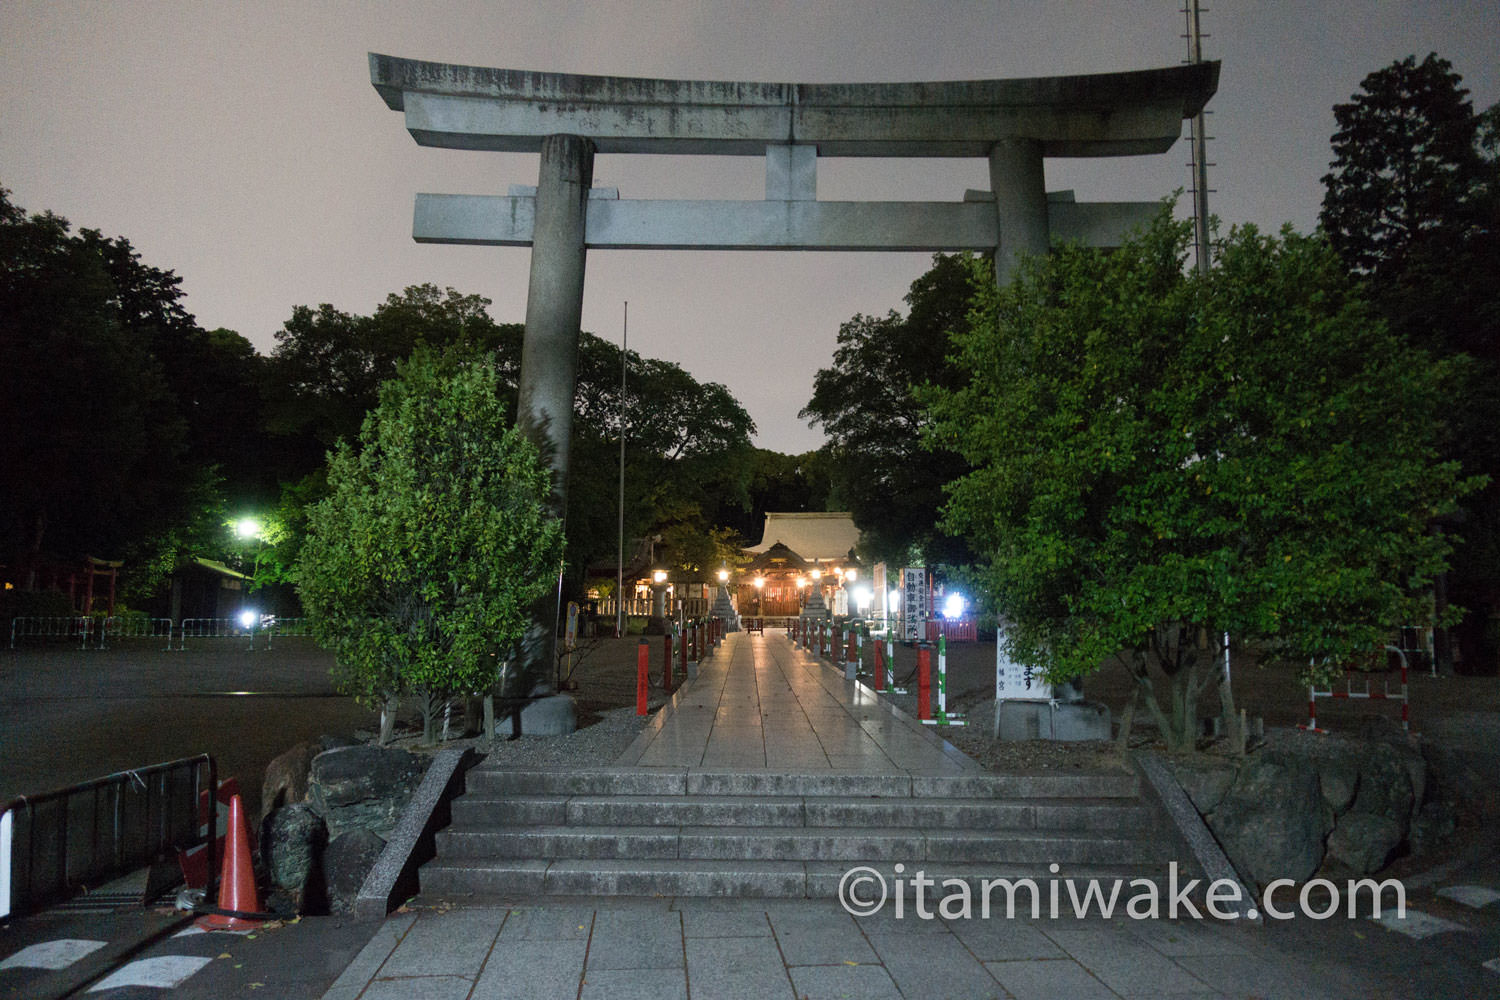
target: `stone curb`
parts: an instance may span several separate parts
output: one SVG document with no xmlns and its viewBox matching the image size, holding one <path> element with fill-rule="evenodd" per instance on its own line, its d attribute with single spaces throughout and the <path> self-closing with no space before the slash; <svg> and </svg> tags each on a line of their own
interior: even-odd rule
<svg viewBox="0 0 1500 1000">
<path fill-rule="evenodd" d="M 357 919 L 380 920 L 419 890 L 418 868 L 435 856 L 435 833 L 450 822 L 450 801 L 463 792 L 465 772 L 481 759 L 472 748 L 453 748 L 439 752 L 434 758 L 391 836 L 360 888 L 353 905 L 353 914 Z"/>
<path fill-rule="evenodd" d="M 1156 753 L 1148 750 L 1134 752 L 1130 755 L 1137 768 L 1146 778 L 1169 818 L 1192 853 L 1208 884 L 1221 879 L 1239 885 L 1238 902 L 1233 908 L 1246 923 L 1263 926 L 1264 921 L 1258 914 L 1258 898 L 1240 877 L 1187 795 Z M 1258 915 L 1252 918 L 1247 915 L 1253 909 Z"/>
</svg>

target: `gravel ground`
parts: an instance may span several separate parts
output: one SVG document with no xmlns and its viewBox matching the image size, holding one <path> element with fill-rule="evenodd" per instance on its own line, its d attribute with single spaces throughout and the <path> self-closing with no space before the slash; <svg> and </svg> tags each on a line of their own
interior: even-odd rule
<svg viewBox="0 0 1500 1000">
<path fill-rule="evenodd" d="M 417 753 L 432 753 L 439 749 L 470 746 L 487 755 L 486 765 L 518 768 L 572 765 L 585 767 L 612 765 L 641 731 L 650 718 L 637 716 L 633 706 L 606 710 L 592 715 L 592 721 L 565 737 L 523 736 L 518 739 L 507 739 L 502 735 L 492 743 L 485 737 L 470 736 L 450 740 L 437 746 L 422 746 L 420 731 L 400 733 L 390 744 Z M 497 726 L 497 732 L 506 732 L 505 725 Z"/>
<path fill-rule="evenodd" d="M 490 750 L 496 761 L 521 767 L 563 763 L 612 764 L 640 731 L 643 721 L 634 714 L 637 638 L 588 640 L 564 670 L 579 704 L 580 730 L 567 738 L 524 737 L 516 741 L 498 741 Z M 995 650 L 993 642 L 951 644 L 947 650 L 949 709 L 966 717 L 967 726 L 942 728 L 940 736 L 994 771 L 1119 768 L 1127 766 L 1115 743 L 1103 741 L 1068 743 L 1045 741 L 996 742 L 991 737 Z M 1411 678 L 1413 727 L 1438 729 L 1447 718 L 1464 710 L 1492 721 L 1500 704 L 1500 685 L 1494 677 L 1431 678 L 1415 672 Z M 1290 728 L 1306 718 L 1306 691 L 1289 672 L 1236 660 L 1235 683 L 1238 704 L 1264 716 L 1267 726 Z M 1107 704 L 1117 720 L 1132 683 L 1119 666 L 1112 663 L 1085 681 L 1085 697 Z M 1390 702 L 1333 703 L 1319 702 L 1320 723 L 1326 719 L 1336 731 L 1358 731 L 1362 715 L 1395 716 L 1397 708 Z M 915 716 L 914 648 L 897 646 L 892 677 L 912 689 L 912 694 L 884 696 L 896 707 Z M 1138 712 L 1129 743 L 1132 749 L 1162 746 L 1145 713 Z M 652 679 L 660 681 L 662 639 L 653 637 L 647 644 Z M 1467 725 L 1458 728 L 1470 743 L 1491 730 Z M 1210 692 L 1199 707 L 1202 717 L 1216 712 L 1216 697 Z M 653 686 L 649 707 L 654 712 L 665 699 L 665 692 Z M 417 736 L 406 733 L 397 743 L 416 750 Z M 472 738 L 467 741 L 485 750 L 487 746 Z"/>
</svg>

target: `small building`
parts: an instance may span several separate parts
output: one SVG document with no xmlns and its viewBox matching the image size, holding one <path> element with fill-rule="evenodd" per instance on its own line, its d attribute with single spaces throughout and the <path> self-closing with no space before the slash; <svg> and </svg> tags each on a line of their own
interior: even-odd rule
<svg viewBox="0 0 1500 1000">
<path fill-rule="evenodd" d="M 760 542 L 744 551 L 750 562 L 738 572 L 735 590 L 740 614 L 755 617 L 796 617 L 814 587 L 821 590 L 825 604 L 837 614 L 846 614 L 851 585 L 858 579 L 862 568 L 855 551 L 860 536 L 849 512 L 767 512 Z"/>
</svg>

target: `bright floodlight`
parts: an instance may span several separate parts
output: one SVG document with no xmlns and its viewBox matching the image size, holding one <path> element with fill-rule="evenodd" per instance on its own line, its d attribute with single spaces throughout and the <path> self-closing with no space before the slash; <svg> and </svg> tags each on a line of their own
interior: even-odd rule
<svg viewBox="0 0 1500 1000">
<path fill-rule="evenodd" d="M 888 602 L 887 606 L 889 610 L 894 610 L 898 608 L 900 604 L 900 590 L 893 589 L 888 592 L 887 598 Z"/>
<path fill-rule="evenodd" d="M 956 619 L 962 617 L 965 607 L 965 599 L 962 594 L 955 592 L 946 596 L 943 608 L 943 617 L 950 619 Z"/>
<path fill-rule="evenodd" d="M 853 582 L 857 577 L 857 570 L 851 568 L 846 571 L 845 576 L 846 580 Z"/>
<path fill-rule="evenodd" d="M 252 628 L 259 620 L 258 612 L 248 608 L 241 611 L 239 615 L 239 621 L 243 628 L 248 629 Z"/>
<path fill-rule="evenodd" d="M 868 608 L 873 599 L 873 590 L 867 586 L 858 588 L 855 592 L 855 597 L 856 605 L 861 612 Z"/>
<path fill-rule="evenodd" d="M 754 586 L 759 590 L 764 588 L 766 581 L 764 577 L 759 577 L 759 576 L 754 579 Z"/>
<path fill-rule="evenodd" d="M 820 580 L 822 576 L 822 570 L 815 568 L 811 572 L 812 579 L 816 580 Z"/>
<path fill-rule="evenodd" d="M 658 584 L 664 583 L 666 580 L 668 575 L 665 570 L 658 569 L 653 572 L 653 581 Z"/>
<path fill-rule="evenodd" d="M 721 583 L 727 581 L 730 575 L 728 569 L 720 569 L 717 573 L 717 577 Z"/>
<path fill-rule="evenodd" d="M 254 517 L 246 517 L 240 519 L 235 522 L 234 527 L 235 532 L 238 537 L 247 539 L 259 536 L 261 532 L 261 528 L 259 523 Z"/>
</svg>

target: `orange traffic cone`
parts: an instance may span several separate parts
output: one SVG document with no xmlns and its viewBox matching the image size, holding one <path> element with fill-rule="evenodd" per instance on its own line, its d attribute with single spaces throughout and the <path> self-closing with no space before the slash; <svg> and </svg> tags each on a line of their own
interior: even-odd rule
<svg viewBox="0 0 1500 1000">
<path fill-rule="evenodd" d="M 222 910 L 245 912 L 261 912 L 249 845 L 248 832 L 239 795 L 235 795 L 230 799 L 226 845 L 227 849 L 221 870 L 220 886 L 217 907 Z M 263 921 L 210 913 L 195 922 L 203 930 L 243 930 L 257 928 Z"/>
</svg>

